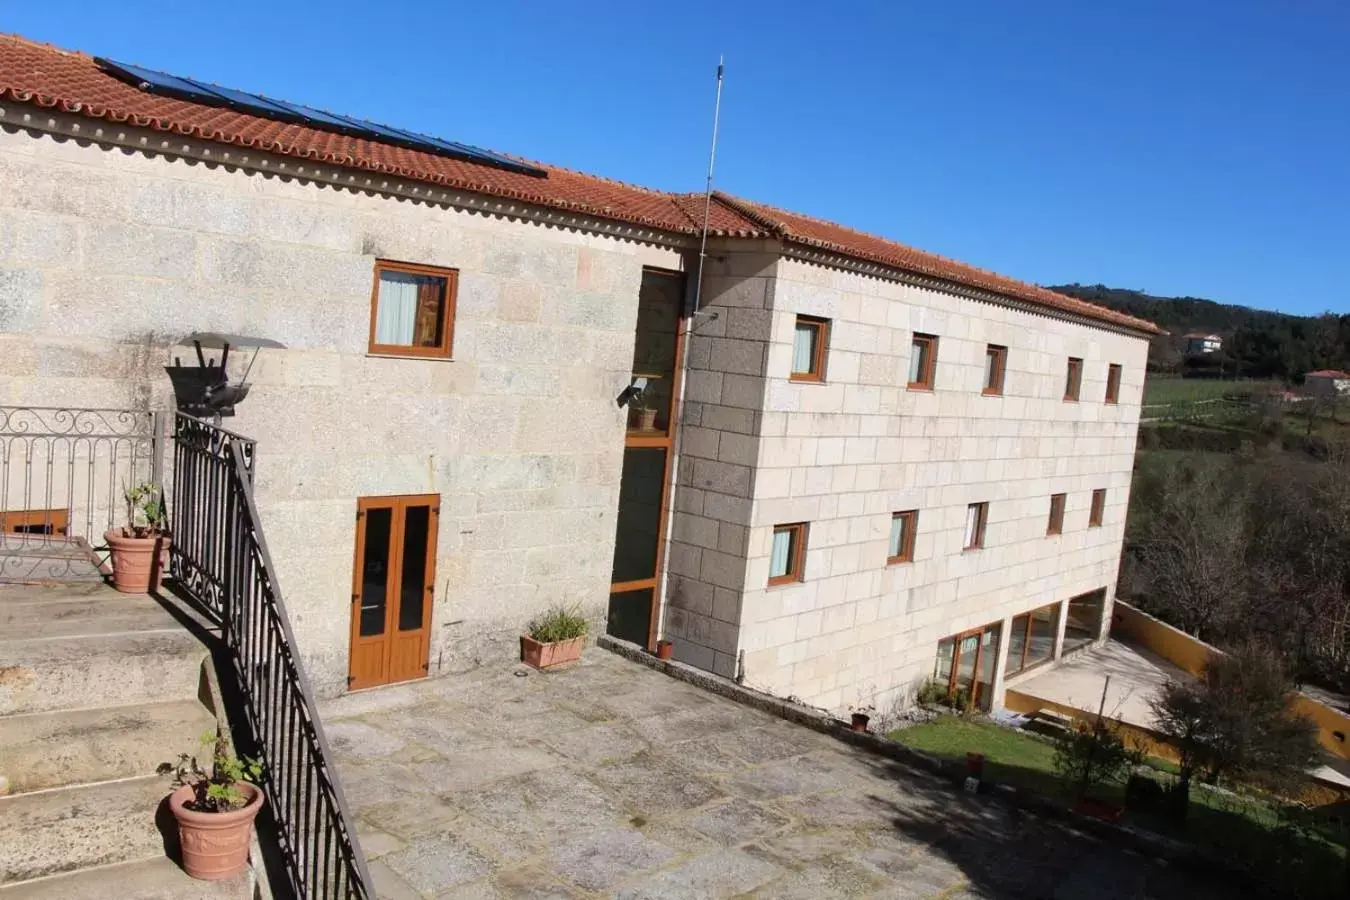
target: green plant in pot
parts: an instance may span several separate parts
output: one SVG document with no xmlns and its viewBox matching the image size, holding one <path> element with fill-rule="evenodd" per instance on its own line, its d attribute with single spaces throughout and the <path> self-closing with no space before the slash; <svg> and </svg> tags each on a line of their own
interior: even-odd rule
<svg viewBox="0 0 1350 900">
<path fill-rule="evenodd" d="M 113 586 L 120 591 L 134 593 L 145 593 L 159 588 L 163 573 L 167 565 L 170 541 L 165 510 L 163 490 L 158 484 L 146 482 L 124 490 L 128 524 L 106 531 L 104 537 L 110 549 L 113 569 Z"/>
<path fill-rule="evenodd" d="M 200 766 L 196 756 L 181 753 L 176 762 L 165 762 L 158 767 L 159 774 L 174 775 L 175 789 L 167 801 L 179 827 L 183 868 L 192 877 L 204 880 L 225 879 L 243 870 L 247 863 L 253 823 L 264 802 L 264 796 L 257 784 L 264 770 L 257 759 L 235 757 L 222 733 L 208 733 L 202 736 L 202 745 L 212 747 L 211 769 L 209 773 Z"/>
<path fill-rule="evenodd" d="M 588 630 L 588 622 L 580 612 L 572 608 L 555 606 L 532 621 L 528 628 L 528 633 L 521 636 L 521 647 L 522 661 L 538 669 L 544 669 L 579 660 L 584 647 Z"/>
</svg>

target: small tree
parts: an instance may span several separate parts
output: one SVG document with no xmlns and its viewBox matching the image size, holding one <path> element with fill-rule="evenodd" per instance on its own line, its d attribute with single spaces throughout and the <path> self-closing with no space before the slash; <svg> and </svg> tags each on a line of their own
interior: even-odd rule
<svg viewBox="0 0 1350 900">
<path fill-rule="evenodd" d="M 1188 798 L 1191 779 L 1198 774 L 1211 783 L 1225 777 L 1271 789 L 1281 789 L 1300 779 L 1317 754 L 1315 723 L 1291 711 L 1287 702 L 1293 686 L 1277 653 L 1267 646 L 1249 642 L 1211 660 L 1198 683 L 1168 681 L 1151 702 L 1159 730 L 1173 740 L 1180 758 L 1179 785 L 1183 804 Z"/>
<path fill-rule="evenodd" d="M 1055 768 L 1067 783 L 1076 785 L 1079 799 L 1085 798 L 1092 787 L 1097 785 L 1122 782 L 1128 774 L 1131 765 L 1139 760 L 1140 755 L 1128 748 L 1118 731 L 1099 716 L 1093 723 L 1078 721 L 1056 740 Z"/>
</svg>

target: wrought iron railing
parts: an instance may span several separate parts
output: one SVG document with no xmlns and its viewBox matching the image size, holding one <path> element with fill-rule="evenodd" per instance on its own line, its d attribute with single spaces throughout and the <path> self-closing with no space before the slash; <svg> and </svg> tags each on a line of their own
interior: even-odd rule
<svg viewBox="0 0 1350 900">
<path fill-rule="evenodd" d="M 238 683 L 247 729 L 265 765 L 263 787 L 276 828 L 276 838 L 292 891 L 301 898 L 368 898 L 374 896 L 364 857 L 350 826 L 351 820 L 300 659 L 260 525 L 253 494 L 254 441 L 179 412 L 175 421 L 175 466 L 170 517 L 173 540 L 170 569 L 180 585 L 218 619 Z"/>
<path fill-rule="evenodd" d="M 164 428 L 159 414 L 143 410 L 0 406 L 0 581 L 55 580 L 101 576 L 97 551 L 105 548 L 104 532 L 125 521 L 124 490 L 143 482 L 160 482 Z"/>
</svg>

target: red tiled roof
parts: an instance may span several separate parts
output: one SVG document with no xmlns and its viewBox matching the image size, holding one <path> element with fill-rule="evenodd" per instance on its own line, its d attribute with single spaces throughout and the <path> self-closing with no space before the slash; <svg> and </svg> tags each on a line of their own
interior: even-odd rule
<svg viewBox="0 0 1350 900">
<path fill-rule="evenodd" d="M 1305 374 L 1305 377 L 1324 377 L 1338 379 L 1350 379 L 1350 375 L 1345 372 L 1337 370 L 1317 370 Z"/>
<path fill-rule="evenodd" d="M 220 108 L 149 94 L 101 71 L 90 56 L 0 33 L 0 97 L 103 120 L 440 185 L 451 188 L 683 234 L 698 234 L 704 219 L 704 195 L 657 191 L 533 162 L 548 173 L 544 178 Z M 713 235 L 732 237 L 772 237 L 942 279 L 1139 331 L 1161 333 L 1154 324 L 1048 290 L 824 221 L 716 193 L 709 211 L 709 229 Z"/>
<path fill-rule="evenodd" d="M 826 221 L 718 193 L 719 198 L 759 224 L 793 242 L 945 280 L 1139 330 L 1162 333 L 1153 323 L 989 271 Z"/>
</svg>

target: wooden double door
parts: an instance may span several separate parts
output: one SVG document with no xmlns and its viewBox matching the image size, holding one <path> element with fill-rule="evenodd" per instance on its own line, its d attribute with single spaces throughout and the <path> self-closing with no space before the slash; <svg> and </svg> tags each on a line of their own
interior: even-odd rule
<svg viewBox="0 0 1350 900">
<path fill-rule="evenodd" d="M 360 498 L 358 502 L 352 597 L 348 688 L 355 690 L 422 677 L 427 673 L 435 577 L 435 566 L 440 498 L 435 494 Z"/>
</svg>

